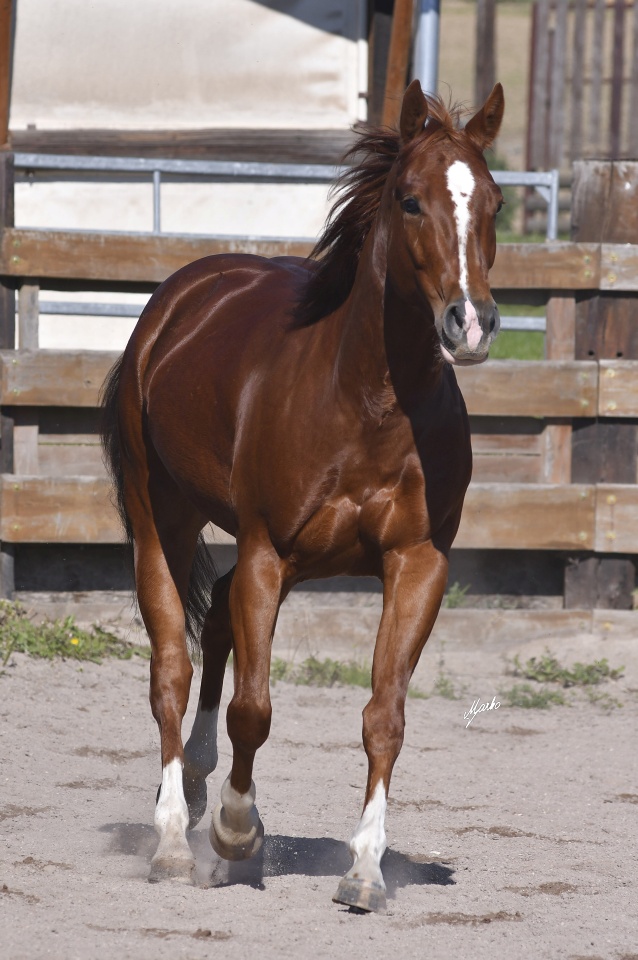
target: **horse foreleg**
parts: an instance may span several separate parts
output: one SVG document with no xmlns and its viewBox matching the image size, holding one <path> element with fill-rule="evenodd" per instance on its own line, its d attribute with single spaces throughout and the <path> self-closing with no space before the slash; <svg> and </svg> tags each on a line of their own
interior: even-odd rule
<svg viewBox="0 0 638 960">
<path fill-rule="evenodd" d="M 282 574 L 281 561 L 271 548 L 260 545 L 251 551 L 241 550 L 230 590 L 230 612 L 233 637 L 234 693 L 227 712 L 228 733 L 233 747 L 233 759 L 231 771 L 221 790 L 221 801 L 213 812 L 210 833 L 211 845 L 223 859 L 238 860 L 253 856 L 261 848 L 264 831 L 255 803 L 255 787 L 252 776 L 255 753 L 268 737 L 271 719 L 271 708 L 269 682 L 271 645 L 282 593 Z"/>
<path fill-rule="evenodd" d="M 369 911 L 384 911 L 386 903 L 385 887 L 380 864 L 386 846 L 385 823 L 386 804 L 392 770 L 403 743 L 405 702 L 409 681 L 437 616 L 447 581 L 447 559 L 428 542 L 387 556 L 384 563 L 384 607 L 375 648 L 372 673 L 372 697 L 363 712 L 363 741 L 368 760 L 368 776 L 363 813 L 350 844 L 353 865 L 340 883 L 334 901 Z"/>
<path fill-rule="evenodd" d="M 210 607 L 203 626 L 201 641 L 203 660 L 202 678 L 197 711 L 190 736 L 184 748 L 184 770 L 183 774 L 184 792 L 189 814 L 189 827 L 193 828 L 201 819 L 206 811 L 207 801 L 206 777 L 216 769 L 218 759 L 217 746 L 218 716 L 226 665 L 232 646 L 232 636 L 229 607 L 229 592 L 235 568 L 216 581 L 213 588 Z"/>
</svg>

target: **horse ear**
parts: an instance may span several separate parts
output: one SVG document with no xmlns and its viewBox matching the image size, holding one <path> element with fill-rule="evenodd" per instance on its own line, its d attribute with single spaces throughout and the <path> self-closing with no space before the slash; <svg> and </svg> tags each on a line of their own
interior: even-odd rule
<svg viewBox="0 0 638 960">
<path fill-rule="evenodd" d="M 408 87 L 404 95 L 401 110 L 399 129 L 402 142 L 406 143 L 422 132 L 428 115 L 428 104 L 418 79 L 414 79 Z"/>
<path fill-rule="evenodd" d="M 482 108 L 477 112 L 465 126 L 465 132 L 482 152 L 492 144 L 498 134 L 503 117 L 505 103 L 502 85 L 497 82 Z"/>
</svg>

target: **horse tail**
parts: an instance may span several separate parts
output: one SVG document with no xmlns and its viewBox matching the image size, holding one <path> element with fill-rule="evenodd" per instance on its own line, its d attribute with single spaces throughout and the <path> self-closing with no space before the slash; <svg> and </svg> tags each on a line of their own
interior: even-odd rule
<svg viewBox="0 0 638 960">
<path fill-rule="evenodd" d="M 101 440 L 105 465 L 112 481 L 115 493 L 114 501 L 125 535 L 129 556 L 132 562 L 133 528 L 126 509 L 124 492 L 123 446 L 119 420 L 119 401 L 120 381 L 124 356 L 123 354 L 110 370 L 100 393 L 101 417 Z M 200 534 L 190 575 L 185 614 L 187 636 L 195 647 L 199 647 L 203 624 L 209 609 L 212 586 L 218 575 L 205 543 L 203 534 Z"/>
</svg>

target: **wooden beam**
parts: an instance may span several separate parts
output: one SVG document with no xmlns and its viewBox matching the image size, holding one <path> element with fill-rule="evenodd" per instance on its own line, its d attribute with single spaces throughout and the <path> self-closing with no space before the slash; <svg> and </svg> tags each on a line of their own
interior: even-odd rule
<svg viewBox="0 0 638 960">
<path fill-rule="evenodd" d="M 98 403 L 98 393 L 110 369 L 120 353 L 108 351 L 95 351 L 19 350 L 0 352 L 0 403 L 15 406 L 47 406 L 96 407 Z"/>
<path fill-rule="evenodd" d="M 309 256 L 313 243 L 305 240 L 258 240 L 141 234 L 124 235 L 116 233 L 14 229 L 5 229 L 0 250 L 0 273 L 6 276 L 77 280 L 158 283 L 182 266 L 202 257 L 223 253 L 247 253 L 266 257 L 283 256 Z M 600 276 L 600 245 L 593 243 L 557 243 L 538 244 L 505 244 L 499 246 L 496 261 L 489 276 L 493 289 L 547 290 L 598 290 Z M 623 289 L 623 282 L 634 283 L 633 278 L 625 280 L 622 274 L 616 288 Z"/>
<path fill-rule="evenodd" d="M 593 416 L 597 408 L 598 370 L 596 363 L 568 361 L 506 361 L 496 360 L 481 365 L 455 368 L 455 372 L 471 415 L 548 417 Z"/>
<path fill-rule="evenodd" d="M 398 128 L 401 105 L 406 85 L 408 68 L 412 44 L 412 38 L 414 19 L 414 0 L 395 0 L 387 67 L 384 103 L 382 118 L 382 125 L 387 127 Z"/>
<path fill-rule="evenodd" d="M 599 362 L 599 383 L 598 416 L 603 417 L 627 417 L 638 418 L 638 360 L 603 360 Z"/>
<path fill-rule="evenodd" d="M 42 230 L 14 229 L 4 231 L 0 253 L 0 274 L 18 277 L 34 277 L 83 280 L 160 283 L 179 268 L 200 258 L 220 253 L 248 253 L 267 257 L 284 256 L 306 257 L 314 245 L 307 241 L 226 239 L 140 234 L 125 235 L 96 232 L 85 233 Z"/>
<path fill-rule="evenodd" d="M 15 152 L 102 156 L 271 162 L 339 164 L 355 139 L 352 130 L 334 129 L 304 130 L 290 129 L 214 129 L 191 130 L 157 130 L 149 131 L 108 129 L 10 130 L 11 147 Z"/>
<path fill-rule="evenodd" d="M 638 551 L 638 486 L 634 484 L 599 484 L 596 489 L 596 528 L 594 550 L 599 553 L 634 554 Z"/>
<path fill-rule="evenodd" d="M 466 498 L 459 533 L 454 545 L 458 548 L 592 550 L 594 541 L 595 489 L 592 485 L 576 484 L 565 485 L 492 483 L 494 484 L 471 484 Z"/>
</svg>

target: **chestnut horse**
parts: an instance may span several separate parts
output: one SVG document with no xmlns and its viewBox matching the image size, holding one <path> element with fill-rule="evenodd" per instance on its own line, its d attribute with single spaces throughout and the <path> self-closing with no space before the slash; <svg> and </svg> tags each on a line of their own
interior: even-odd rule
<svg viewBox="0 0 638 960">
<path fill-rule="evenodd" d="M 363 711 L 363 741 L 369 764 L 363 813 L 350 845 L 354 864 L 340 883 L 334 900 L 366 910 L 383 910 L 386 890 L 379 864 L 386 846 L 384 823 L 390 776 L 402 745 L 407 685 L 435 621 L 446 586 L 449 550 L 456 534 L 471 473 L 470 427 L 452 365 L 483 362 L 500 325 L 487 277 L 495 256 L 495 216 L 503 200 L 482 155 L 498 133 L 505 105 L 500 84 L 463 129 L 438 99 L 426 97 L 415 80 L 404 95 L 399 130 L 364 133 L 352 152 L 356 159 L 315 252 L 321 260 L 230 255 L 209 256 L 181 269 L 160 286 L 145 309 L 123 355 L 105 383 L 104 444 L 127 534 L 133 545 L 137 598 L 152 647 L 150 701 L 161 735 L 162 780 L 154 817 L 159 841 L 149 879 L 190 878 L 195 863 L 185 832 L 203 817 L 207 803 L 206 778 L 217 766 L 217 722 L 225 664 L 233 650 L 234 692 L 226 716 L 234 757 L 209 829 L 212 846 L 222 858 L 233 860 L 254 856 L 264 840 L 252 777 L 255 752 L 267 740 L 271 721 L 269 674 L 271 647 L 279 606 L 293 586 L 307 579 L 347 574 L 379 577 L 383 582 L 383 610 L 373 658 L 371 699 Z M 201 531 L 210 521 L 237 538 L 237 566 L 215 582 L 202 566 Z M 185 640 L 201 631 L 203 666 L 200 697 L 191 735 L 184 748 L 180 734 L 193 672 Z"/>
</svg>

